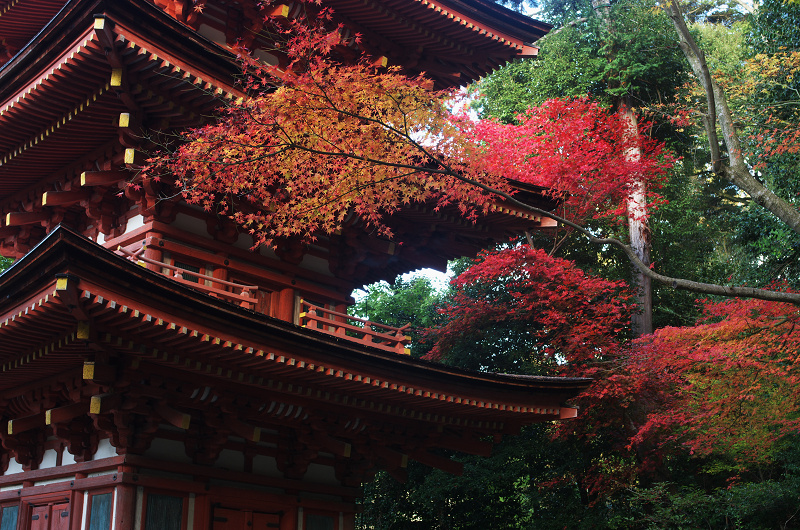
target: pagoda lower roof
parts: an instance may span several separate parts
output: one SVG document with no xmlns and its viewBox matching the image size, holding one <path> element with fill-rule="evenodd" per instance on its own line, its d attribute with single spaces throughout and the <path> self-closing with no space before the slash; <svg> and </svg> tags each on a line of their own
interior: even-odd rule
<svg viewBox="0 0 800 530">
<path fill-rule="evenodd" d="M 79 376 L 86 358 L 110 359 L 115 371 L 156 378 L 170 378 L 259 397 L 268 405 L 272 402 L 340 411 L 346 409 L 367 415 L 462 426 L 482 433 L 515 432 L 523 425 L 568 415 L 564 402 L 589 386 L 589 379 L 523 376 L 472 372 L 398 355 L 261 315 L 196 291 L 127 260 L 66 229 L 58 228 L 0 277 L 0 403 L 46 382 Z M 275 418 L 287 412 L 283 406 Z"/>
</svg>

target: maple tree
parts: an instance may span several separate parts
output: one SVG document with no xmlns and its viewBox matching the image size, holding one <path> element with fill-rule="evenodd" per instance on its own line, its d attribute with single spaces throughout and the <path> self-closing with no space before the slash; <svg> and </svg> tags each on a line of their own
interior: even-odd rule
<svg viewBox="0 0 800 530">
<path fill-rule="evenodd" d="M 612 113 L 590 112 L 610 125 L 589 124 L 577 118 L 594 104 L 585 100 L 570 100 L 527 115 L 532 119 L 514 135 L 490 124 L 477 127 L 462 118 L 454 118 L 447 105 L 447 94 L 433 91 L 425 78 L 409 78 L 392 69 L 381 71 L 364 61 L 342 62 L 342 50 L 357 50 L 359 35 L 344 38 L 342 28 L 332 27 L 330 10 L 320 7 L 313 18 L 285 21 L 275 34 L 277 64 L 264 64 L 243 50 L 244 87 L 251 95 L 227 106 L 217 123 L 186 133 L 177 149 L 159 155 L 141 177 L 159 179 L 165 173 L 173 175 L 186 200 L 232 218 L 253 235 L 255 245 L 271 244 L 275 238 L 298 237 L 312 240 L 319 234 L 332 232 L 358 219 L 385 235 L 392 235 L 381 219 L 413 201 L 434 203 L 438 208 L 456 205 L 467 218 L 486 212 L 497 198 L 536 214 L 548 216 L 581 233 L 595 244 L 618 246 L 646 276 L 674 287 L 714 294 L 800 301 L 798 294 L 694 282 L 658 274 L 639 258 L 634 249 L 617 239 L 599 237 L 582 227 L 580 217 L 567 217 L 572 213 L 587 213 L 592 209 L 578 205 L 588 197 L 607 214 L 613 198 L 629 195 L 631 181 L 658 180 L 664 165 L 656 148 L 636 159 L 629 157 L 629 133 L 602 138 L 621 120 Z M 524 182 L 544 186 L 566 202 L 563 216 L 533 208 L 514 199 L 509 165 L 497 166 L 508 159 L 523 169 L 512 176 Z M 615 160 L 601 171 L 588 164 Z M 546 112 L 560 105 L 560 110 L 550 118 Z M 495 156 L 498 149 L 504 149 L 505 159 Z M 541 131 L 526 136 L 525 129 Z M 544 120 L 534 127 L 533 120 Z"/>
<path fill-rule="evenodd" d="M 793 305 L 755 300 L 729 300 L 720 302 L 704 301 L 704 316 L 697 326 L 682 328 L 664 328 L 638 343 L 627 363 L 633 378 L 656 378 L 663 408 L 652 412 L 631 443 L 638 444 L 657 438 L 654 450 L 677 443 L 696 455 L 726 454 L 743 466 L 770 460 L 776 443 L 783 435 L 800 432 L 800 420 L 797 416 L 800 400 L 796 390 L 800 382 L 800 329 L 797 325 L 800 314 Z"/>
<path fill-rule="evenodd" d="M 500 250 L 481 253 L 472 266 L 452 281 L 455 293 L 441 311 L 447 322 L 434 329 L 435 344 L 425 358 L 443 360 L 461 345 L 470 344 L 469 353 L 485 363 L 491 362 L 484 353 L 501 344 L 521 339 L 523 343 L 518 349 L 519 363 L 533 362 L 555 365 L 559 363 L 576 373 L 577 365 L 588 366 L 615 351 L 630 312 L 625 283 L 587 275 L 567 260 L 552 257 L 545 251 L 522 245 Z M 511 324 L 518 324 L 518 334 L 502 332 L 487 344 L 481 345 L 490 331 Z M 485 370 L 498 371 L 498 366 L 483 366 Z M 509 371 L 510 366 L 502 366 L 503 371 Z"/>
</svg>

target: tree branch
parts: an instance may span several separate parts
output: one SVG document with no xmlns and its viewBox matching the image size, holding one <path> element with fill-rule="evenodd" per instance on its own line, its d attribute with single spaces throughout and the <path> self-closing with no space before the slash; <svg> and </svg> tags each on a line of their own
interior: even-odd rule
<svg viewBox="0 0 800 530">
<path fill-rule="evenodd" d="M 754 201 L 774 214 L 795 232 L 800 234 L 800 212 L 791 204 L 767 188 L 752 175 L 743 154 L 739 137 L 736 131 L 725 93 L 710 75 L 705 57 L 690 32 L 685 22 L 682 11 L 676 0 L 671 0 L 666 9 L 678 34 L 679 44 L 695 75 L 705 90 L 709 110 L 703 121 L 709 140 L 715 172 L 750 195 Z M 716 124 L 718 120 L 727 153 L 727 163 L 722 159 L 719 153 Z"/>
</svg>

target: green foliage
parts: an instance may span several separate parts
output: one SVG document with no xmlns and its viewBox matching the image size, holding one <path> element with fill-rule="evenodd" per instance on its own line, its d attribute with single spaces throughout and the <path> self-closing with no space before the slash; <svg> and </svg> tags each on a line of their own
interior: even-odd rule
<svg viewBox="0 0 800 530">
<path fill-rule="evenodd" d="M 742 75 L 751 76 L 741 81 L 754 84 L 755 88 L 744 92 L 744 100 L 739 109 L 740 119 L 744 122 L 746 136 L 749 140 L 747 147 L 753 159 L 758 161 L 759 176 L 766 186 L 797 206 L 800 195 L 800 155 L 797 151 L 797 124 L 800 119 L 800 77 L 781 69 L 782 62 L 778 58 L 787 53 L 800 49 L 800 4 L 788 4 L 779 0 L 765 0 L 753 20 L 751 30 L 747 36 L 748 52 L 759 60 Z M 731 279 L 753 285 L 767 285 L 776 281 L 785 282 L 794 287 L 800 286 L 800 236 L 788 228 L 772 214 L 747 200 L 741 208 L 732 208 L 722 213 L 722 217 L 732 228 L 732 240 L 736 246 L 732 255 L 735 265 Z"/>
<path fill-rule="evenodd" d="M 380 473 L 365 489 L 364 511 L 358 516 L 357 528 L 388 530 L 422 529 L 481 530 L 489 529 L 506 530 L 535 528 L 539 530 L 571 528 L 603 528 L 609 509 L 589 507 L 576 481 L 545 487 L 541 485 L 582 463 L 580 452 L 573 447 L 552 440 L 549 424 L 539 424 L 524 429 L 520 435 L 506 438 L 495 447 L 490 458 L 457 454 L 454 458 L 465 463 L 464 474 L 458 477 L 411 462 L 408 468 L 409 480 L 403 485 L 386 474 Z"/>
<path fill-rule="evenodd" d="M 476 102 L 476 108 L 482 117 L 492 116 L 505 122 L 511 122 L 515 116 L 530 106 L 536 106 L 550 98 L 589 96 L 607 101 L 620 96 L 631 97 L 637 106 L 668 98 L 685 78 L 686 66 L 675 43 L 674 32 L 667 17 L 659 10 L 640 0 L 626 0 L 612 4 L 610 13 L 611 27 L 606 29 L 604 22 L 597 17 L 589 2 L 568 6 L 562 4 L 550 5 L 550 19 L 558 23 L 561 18 L 580 21 L 554 32 L 539 42 L 540 50 L 537 59 L 520 60 L 498 70 L 480 82 L 477 88 L 483 98 Z M 570 14 L 559 15 L 561 9 Z"/>
<path fill-rule="evenodd" d="M 515 117 L 529 107 L 539 105 L 549 99 L 557 97 L 579 97 L 600 90 L 600 77 L 593 64 L 587 63 L 584 50 L 590 48 L 590 43 L 586 41 L 588 37 L 575 28 L 570 27 L 542 41 L 538 59 L 523 59 L 512 62 L 489 75 L 478 84 L 477 89 L 481 96 L 475 103 L 476 109 L 481 117 L 493 117 L 505 123 L 512 123 Z"/>
<path fill-rule="evenodd" d="M 0 272 L 1 272 L 8 268 L 13 262 L 14 261 L 10 258 L 0 257 Z"/>
<path fill-rule="evenodd" d="M 667 271 L 672 275 L 685 278 L 695 278 L 717 283 L 726 281 L 732 272 L 729 260 L 730 237 L 721 216 L 716 214 L 700 181 L 691 173 L 692 167 L 685 164 L 675 168 L 669 181 L 661 191 L 667 201 L 651 214 L 650 221 L 652 240 L 652 260 L 657 271 Z M 679 291 L 663 284 L 654 284 L 653 321 L 656 329 L 666 326 L 692 326 L 699 315 L 696 300 L 696 294 L 688 291 Z"/>
<path fill-rule="evenodd" d="M 660 482 L 648 487 L 635 487 L 630 490 L 629 504 L 631 518 L 638 522 L 624 527 L 651 530 L 671 529 L 724 528 L 743 530 L 770 530 L 776 528 L 800 528 L 798 507 L 800 503 L 800 448 L 797 437 L 785 439 L 785 446 L 774 466 L 757 470 L 760 477 L 749 480 L 738 479 L 731 482 L 718 481 L 711 485 L 705 476 L 692 474 L 689 469 L 676 470 L 675 477 L 680 477 L 680 471 L 684 472 L 683 478 L 675 482 Z"/>
<path fill-rule="evenodd" d="M 693 27 L 698 43 L 704 51 L 711 72 L 731 78 L 736 78 L 742 75 L 746 60 L 750 54 L 750 50 L 746 45 L 746 40 L 751 28 L 749 21 L 739 21 L 730 26 L 718 24 L 698 24 Z"/>
<path fill-rule="evenodd" d="M 441 320 L 438 309 L 443 294 L 438 292 L 429 279 L 423 276 L 419 276 L 408 279 L 398 276 L 393 284 L 381 282 L 365 286 L 366 295 L 359 298 L 355 304 L 349 308 L 350 314 L 394 327 L 400 327 L 410 324 L 410 328 L 406 334 L 412 338 L 411 353 L 413 357 L 420 357 L 427 353 L 430 346 L 425 343 L 419 331 L 435 326 Z"/>
<path fill-rule="evenodd" d="M 792 2 L 785 2 L 781 0 L 763 0 L 756 16 L 753 21 L 753 32 L 751 36 L 751 43 L 754 48 L 765 53 L 774 53 L 784 49 L 795 50 L 800 49 L 800 3 Z"/>
</svg>

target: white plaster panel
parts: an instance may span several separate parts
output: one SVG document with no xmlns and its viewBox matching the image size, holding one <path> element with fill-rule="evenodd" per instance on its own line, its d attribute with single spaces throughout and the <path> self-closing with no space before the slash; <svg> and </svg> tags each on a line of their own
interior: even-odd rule
<svg viewBox="0 0 800 530">
<path fill-rule="evenodd" d="M 63 452 L 62 457 L 62 465 L 68 465 L 76 463 L 74 455 L 72 455 L 69 451 L 65 449 Z"/>
<path fill-rule="evenodd" d="M 142 486 L 138 486 L 136 489 L 135 513 L 134 526 L 134 530 L 141 530 L 142 524 L 144 493 Z"/>
<path fill-rule="evenodd" d="M 22 465 L 17 462 L 16 458 L 12 458 L 9 462 L 8 468 L 4 474 L 5 476 L 9 475 L 23 472 Z"/>
<path fill-rule="evenodd" d="M 201 24 L 198 30 L 200 34 L 223 47 L 227 47 L 226 42 L 225 34 L 223 32 L 209 26 L 205 24 Z"/>
<path fill-rule="evenodd" d="M 56 449 L 47 449 L 44 453 L 42 461 L 40 465 L 39 464 L 39 469 L 46 469 L 56 467 L 57 461 L 58 453 Z"/>
<path fill-rule="evenodd" d="M 117 456 L 116 450 L 111 444 L 110 439 L 106 438 L 99 441 L 97 450 L 94 456 L 93 455 L 93 460 L 98 460 L 103 458 L 107 458 Z"/>
<path fill-rule="evenodd" d="M 335 471 L 333 467 L 320 464 L 310 463 L 304 478 L 305 481 L 328 485 L 339 485 L 339 481 L 335 478 Z"/>
<path fill-rule="evenodd" d="M 253 460 L 253 473 L 255 474 L 264 475 L 272 477 L 281 477 L 282 475 L 278 469 L 276 459 L 272 457 L 261 455 L 256 455 Z"/>
<path fill-rule="evenodd" d="M 188 500 L 188 514 L 187 521 L 186 530 L 193 530 L 194 528 L 195 507 L 196 495 L 190 492 Z"/>
<path fill-rule="evenodd" d="M 212 237 L 208 232 L 206 222 L 190 215 L 179 213 L 176 216 L 175 222 L 171 223 L 171 226 L 202 237 L 210 240 Z"/>
<path fill-rule="evenodd" d="M 112 523 L 111 530 L 116 530 L 116 521 L 117 503 L 120 502 L 120 497 L 118 494 L 118 487 L 115 487 L 114 490 L 112 502 L 112 506 L 111 523 Z M 125 530 L 124 528 L 120 530 Z"/>
<path fill-rule="evenodd" d="M 128 221 L 126 226 L 125 233 L 128 233 L 144 226 L 144 218 L 140 213 L 131 217 Z"/>
</svg>

